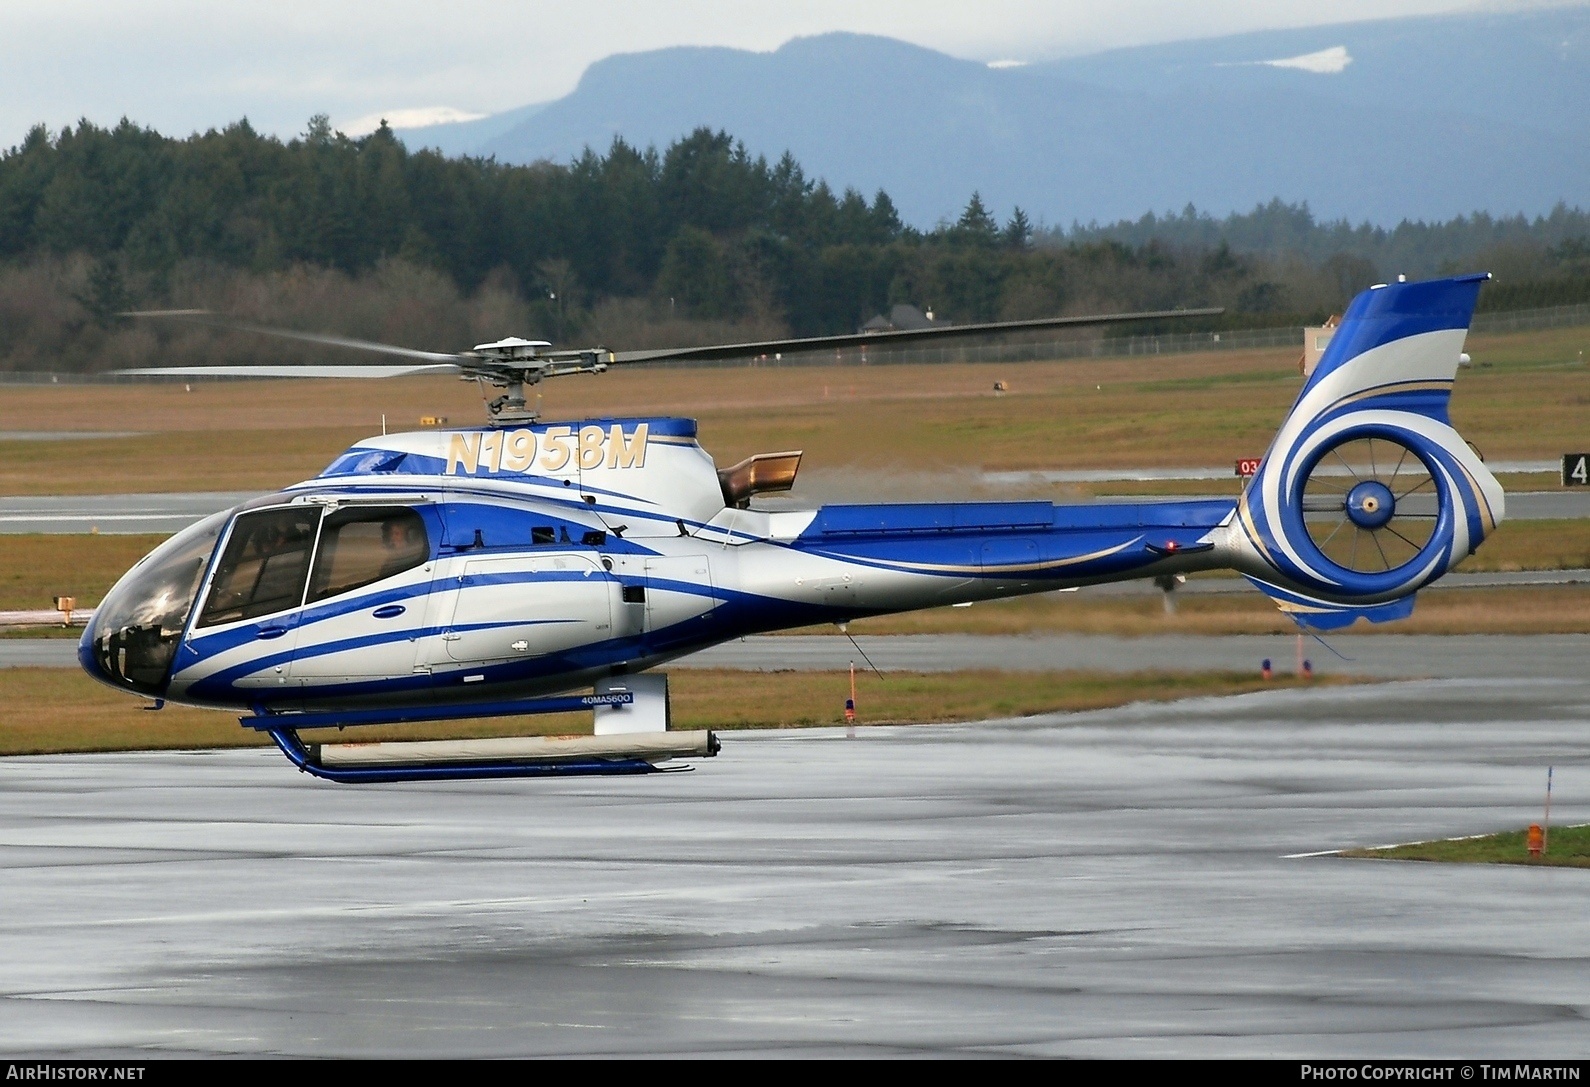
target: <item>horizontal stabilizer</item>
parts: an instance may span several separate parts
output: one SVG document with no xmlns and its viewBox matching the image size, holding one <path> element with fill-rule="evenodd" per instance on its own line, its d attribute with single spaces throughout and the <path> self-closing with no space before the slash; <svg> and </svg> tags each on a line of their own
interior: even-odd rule
<svg viewBox="0 0 1590 1087">
<path fill-rule="evenodd" d="M 1248 575 L 1247 580 L 1275 601 L 1280 610 L 1288 615 L 1304 629 L 1310 631 L 1332 631 L 1346 628 L 1362 617 L 1373 623 L 1381 623 L 1408 617 L 1412 613 L 1416 593 L 1411 593 L 1391 601 L 1372 605 L 1346 605 L 1319 599 L 1276 586 Z"/>
</svg>

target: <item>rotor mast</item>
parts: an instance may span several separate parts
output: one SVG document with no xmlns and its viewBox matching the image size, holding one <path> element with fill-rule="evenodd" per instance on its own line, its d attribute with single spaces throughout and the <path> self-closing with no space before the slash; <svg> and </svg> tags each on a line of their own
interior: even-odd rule
<svg viewBox="0 0 1590 1087">
<path fill-rule="evenodd" d="M 505 391 L 486 403 L 488 419 L 492 426 L 526 425 L 537 421 L 540 413 L 527 405 L 526 386 L 533 386 L 546 378 L 583 373 L 603 373 L 609 368 L 610 353 L 598 349 L 556 352 L 549 351 L 550 342 L 512 337 L 506 339 L 476 346 L 461 366 L 463 379 L 484 381 Z"/>
</svg>

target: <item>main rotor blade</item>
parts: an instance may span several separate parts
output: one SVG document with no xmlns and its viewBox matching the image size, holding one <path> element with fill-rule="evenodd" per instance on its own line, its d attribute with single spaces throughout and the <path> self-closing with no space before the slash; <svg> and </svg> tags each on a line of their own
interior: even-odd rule
<svg viewBox="0 0 1590 1087">
<path fill-rule="evenodd" d="M 457 374 L 462 367 L 452 363 L 412 364 L 408 365 L 371 363 L 352 365 L 229 365 L 139 368 L 113 371 L 119 375 L 197 378 L 223 377 L 264 378 L 380 379 L 428 374 Z"/>
<path fill-rule="evenodd" d="M 442 363 L 460 364 L 476 360 L 475 356 L 452 353 L 439 353 L 339 336 L 259 325 L 236 320 L 205 310 L 167 310 L 163 311 L 134 311 L 118 314 L 123 317 L 138 318 L 173 319 L 215 328 L 254 333 L 326 346 L 332 346 Z"/>
<path fill-rule="evenodd" d="M 936 327 L 924 329 L 800 338 L 686 348 L 607 352 L 605 360 L 612 363 L 629 363 L 671 360 L 709 360 L 798 351 L 870 345 L 887 345 L 924 339 L 1008 332 L 1033 329 L 1106 325 L 1126 322 L 1212 316 L 1224 313 L 1223 307 L 1051 318 Z"/>
<path fill-rule="evenodd" d="M 705 361 L 795 351 L 892 344 L 928 339 L 1063 327 L 1084 327 L 1150 320 L 1168 320 L 1220 315 L 1222 307 L 1094 315 L 933 327 L 924 329 L 759 341 L 696 347 L 611 352 L 603 349 L 549 351 L 539 357 L 548 361 L 581 361 L 599 365 L 678 360 Z M 214 328 L 243 331 L 319 345 L 367 351 L 463 368 L 467 372 L 495 372 L 519 367 L 478 353 L 438 353 L 340 336 L 252 324 L 201 309 L 130 311 L 118 315 L 129 318 L 178 320 Z M 126 373 L 178 376 L 201 373 L 242 375 L 245 370 L 260 376 L 292 376 L 265 373 L 266 367 L 235 367 L 227 368 L 158 368 L 122 371 Z M 428 372 L 418 369 L 370 367 L 399 373 Z M 300 367 L 300 376 L 353 376 L 340 373 L 315 375 Z M 354 370 L 358 367 L 320 367 L 326 371 Z"/>
</svg>

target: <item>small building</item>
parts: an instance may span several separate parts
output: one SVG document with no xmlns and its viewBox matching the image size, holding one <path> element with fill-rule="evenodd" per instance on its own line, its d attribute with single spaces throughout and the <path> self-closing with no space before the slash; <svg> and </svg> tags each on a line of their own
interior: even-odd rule
<svg viewBox="0 0 1590 1087">
<path fill-rule="evenodd" d="M 899 331 L 912 331 L 929 328 L 950 326 L 954 322 L 935 318 L 930 308 L 926 311 L 907 303 L 894 304 L 887 316 L 880 314 L 875 316 L 860 327 L 859 332 L 864 334 Z"/>
<path fill-rule="evenodd" d="M 1340 321 L 1339 315 L 1331 315 L 1322 326 L 1304 328 L 1304 349 L 1299 364 L 1300 371 L 1305 378 L 1311 376 L 1324 352 L 1329 344 Z"/>
</svg>

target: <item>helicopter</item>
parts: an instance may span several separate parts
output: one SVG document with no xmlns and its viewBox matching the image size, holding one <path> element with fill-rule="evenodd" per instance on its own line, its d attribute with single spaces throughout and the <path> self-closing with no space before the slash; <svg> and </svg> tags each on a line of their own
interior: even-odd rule
<svg viewBox="0 0 1590 1087">
<path fill-rule="evenodd" d="M 508 338 L 453 355 L 239 322 L 203 311 L 152 311 L 135 316 L 190 320 L 394 356 L 402 362 L 345 366 L 158 368 L 130 372 L 163 375 L 374 377 L 450 372 L 497 386 L 485 426 L 372 436 L 343 451 L 318 476 L 204 519 L 164 542 L 115 583 L 79 642 L 79 663 L 95 680 L 152 700 L 239 711 L 242 725 L 266 733 L 299 769 L 334 782 L 649 772 L 720 750 L 711 731 L 672 731 L 665 675 L 657 666 L 723 641 L 787 628 L 1125 580 L 1234 569 L 1310 632 L 1409 615 L 1417 592 L 1471 552 L 1505 517 L 1505 494 L 1476 451 L 1453 429 L 1446 409 L 1484 274 L 1375 285 L 1356 297 L 1239 498 L 1065 504 L 1025 501 L 826 505 L 804 510 L 757 508 L 755 497 L 792 489 L 802 453 L 775 450 L 720 469 L 699 443 L 693 419 L 655 416 L 544 421 L 527 405 L 525 389 L 545 379 L 638 362 L 701 360 L 939 336 L 1208 314 L 1207 310 L 1065 318 L 657 351 L 555 350 L 545 341 Z M 305 743 L 299 730 L 558 712 L 591 709 L 593 736 L 335 744 Z"/>
</svg>

